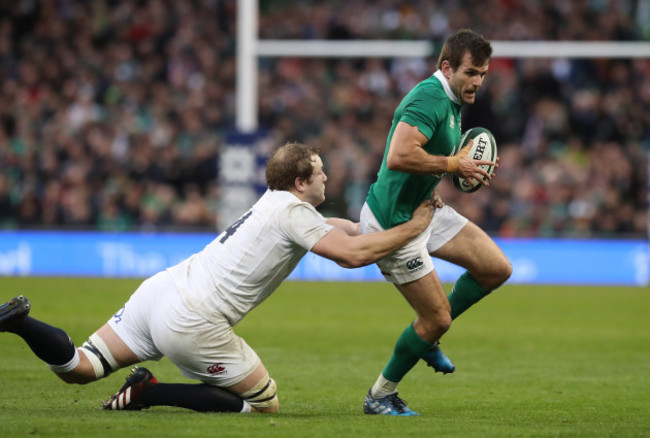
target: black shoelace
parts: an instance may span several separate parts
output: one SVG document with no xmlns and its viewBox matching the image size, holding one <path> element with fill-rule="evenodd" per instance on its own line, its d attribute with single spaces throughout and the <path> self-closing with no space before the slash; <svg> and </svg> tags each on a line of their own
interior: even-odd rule
<svg viewBox="0 0 650 438">
<path fill-rule="evenodd" d="M 395 409 L 401 413 L 405 412 L 407 404 L 406 401 L 403 400 L 398 397 L 397 393 L 396 393 L 391 397 L 390 401 L 390 405 Z"/>
</svg>

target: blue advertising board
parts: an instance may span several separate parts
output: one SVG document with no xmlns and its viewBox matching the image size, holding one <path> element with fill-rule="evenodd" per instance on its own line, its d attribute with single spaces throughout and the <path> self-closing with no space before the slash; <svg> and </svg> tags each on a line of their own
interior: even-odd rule
<svg viewBox="0 0 650 438">
<path fill-rule="evenodd" d="M 208 233 L 196 234 L 166 233 L 162 234 L 32 231 L 2 231 L 0 235 L 0 276 L 71 276 L 144 278 L 170 266 L 199 251 L 217 236 Z M 603 284 L 647 286 L 650 281 L 650 262 L 648 242 L 643 240 L 499 239 L 495 239 L 513 264 L 513 274 L 509 283 L 546 284 Z M 375 265 L 357 269 L 345 269 L 312 253 L 308 253 L 290 276 L 290 280 L 344 281 L 380 281 L 384 279 Z M 437 272 L 443 282 L 453 282 L 462 272 L 462 268 L 434 258 Z"/>
</svg>

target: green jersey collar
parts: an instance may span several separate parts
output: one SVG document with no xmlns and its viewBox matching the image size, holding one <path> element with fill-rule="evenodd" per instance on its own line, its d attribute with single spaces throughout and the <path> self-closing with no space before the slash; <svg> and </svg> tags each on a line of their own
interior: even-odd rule
<svg viewBox="0 0 650 438">
<path fill-rule="evenodd" d="M 445 92 L 449 98 L 451 100 L 455 103 L 459 105 L 461 105 L 461 103 L 452 91 L 448 82 L 441 70 L 437 70 L 434 74 L 435 77 L 439 80 L 442 85 Z"/>
</svg>

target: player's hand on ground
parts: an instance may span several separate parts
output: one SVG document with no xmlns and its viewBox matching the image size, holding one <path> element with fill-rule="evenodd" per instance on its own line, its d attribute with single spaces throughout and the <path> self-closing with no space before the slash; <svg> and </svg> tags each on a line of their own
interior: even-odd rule
<svg viewBox="0 0 650 438">
<path fill-rule="evenodd" d="M 423 232 L 428 226 L 433 216 L 433 212 L 434 206 L 431 200 L 427 199 L 428 200 L 423 201 L 413 213 L 411 221 L 418 227 L 420 232 Z"/>
<path fill-rule="evenodd" d="M 496 166 L 495 162 L 484 160 L 475 160 L 468 155 L 469 151 L 473 144 L 473 139 L 454 156 L 449 158 L 448 169 L 448 173 L 453 173 L 463 178 L 468 179 L 473 178 L 477 181 L 486 186 L 489 185 L 490 174 L 485 170 L 479 167 L 480 165 Z"/>
<path fill-rule="evenodd" d="M 441 208 L 445 205 L 440 196 L 436 191 L 434 191 L 431 197 L 431 202 L 434 208 Z"/>
</svg>

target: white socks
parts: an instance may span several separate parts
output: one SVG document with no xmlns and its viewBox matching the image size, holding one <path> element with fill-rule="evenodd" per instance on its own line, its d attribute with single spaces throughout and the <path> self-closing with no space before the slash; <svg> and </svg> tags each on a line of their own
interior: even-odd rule
<svg viewBox="0 0 650 438">
<path fill-rule="evenodd" d="M 376 398 L 383 398 L 391 394 L 395 393 L 399 382 L 393 382 L 388 380 L 384 378 L 382 373 L 379 377 L 371 389 L 371 395 Z"/>
</svg>

